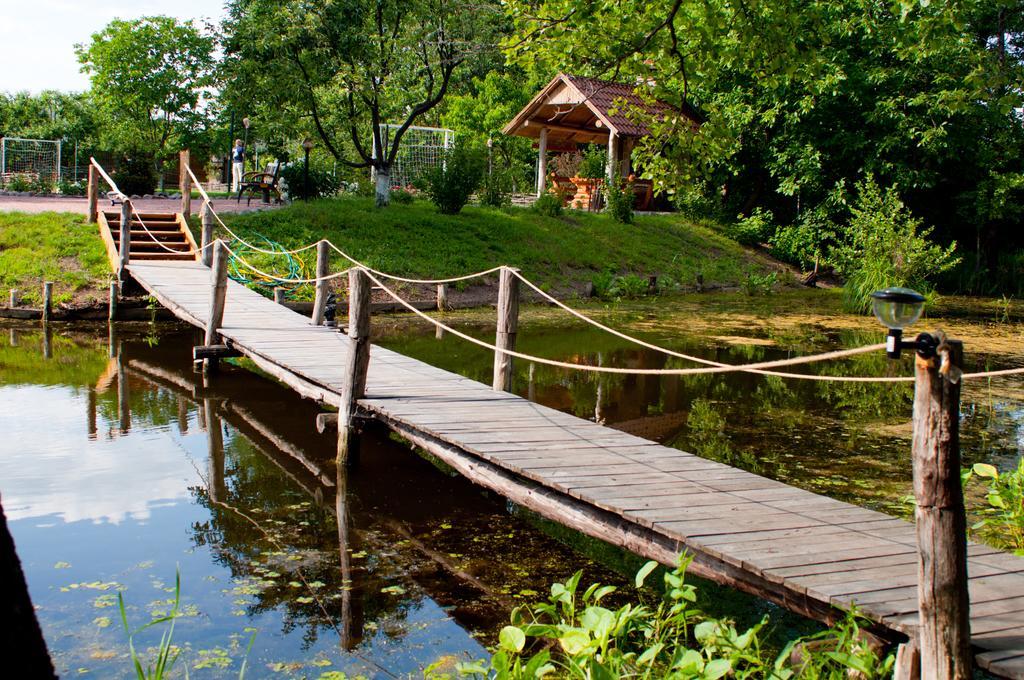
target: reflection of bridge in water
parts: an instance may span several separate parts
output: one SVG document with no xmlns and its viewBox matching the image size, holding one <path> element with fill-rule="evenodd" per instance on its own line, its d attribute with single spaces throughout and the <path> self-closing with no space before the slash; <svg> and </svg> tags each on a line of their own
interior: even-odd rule
<svg viewBox="0 0 1024 680">
<path fill-rule="evenodd" d="M 206 481 L 205 493 L 223 536 L 219 550 L 239 576 L 253 575 L 244 550 L 251 548 L 249 536 L 230 543 L 228 524 L 246 526 L 235 509 L 246 509 L 226 479 L 225 424 L 246 438 L 260 454 L 308 496 L 315 506 L 333 514 L 337 523 L 337 571 L 333 576 L 317 570 L 315 578 L 329 583 L 325 591 L 340 593 L 338 608 L 316 602 L 303 604 L 311 620 L 329 613 L 345 650 L 354 650 L 362 640 L 369 609 L 380 608 L 380 585 L 392 585 L 353 563 L 352 553 L 387 554 L 392 568 L 409 575 L 430 599 L 446 610 L 459 625 L 477 637 L 491 638 L 515 602 L 503 590 L 506 574 L 490 565 L 465 564 L 445 546 L 436 546 L 421 536 L 426 523 L 448 521 L 457 516 L 494 514 L 496 504 L 473 493 L 467 494 L 463 479 L 438 473 L 427 461 L 398 458 L 388 443 L 368 438 L 365 445 L 372 447 L 359 469 L 335 471 L 333 437 L 322 436 L 307 425 L 318 411 L 312 403 L 296 400 L 289 390 L 241 369 L 229 379 L 209 381 L 191 371 L 191 366 L 165 344 L 150 347 L 145 342 L 122 340 L 112 333 L 109 365 L 88 394 L 88 432 L 95 437 L 98 429 L 97 395 L 116 390 L 116 427 L 111 436 L 129 434 L 133 425 L 132 404 L 142 390 L 162 389 L 174 395 L 177 403 L 176 426 L 180 434 L 188 434 L 192 411 L 208 439 L 208 467 L 200 472 Z M 423 489 L 424 475 L 429 475 L 431 490 L 428 498 Z M 293 597 L 287 606 L 297 607 Z M 394 550 L 397 543 L 408 549 Z"/>
</svg>

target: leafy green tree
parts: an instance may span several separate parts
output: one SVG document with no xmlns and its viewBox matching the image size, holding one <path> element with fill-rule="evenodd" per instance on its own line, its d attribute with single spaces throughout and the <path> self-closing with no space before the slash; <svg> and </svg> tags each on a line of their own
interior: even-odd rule
<svg viewBox="0 0 1024 680">
<path fill-rule="evenodd" d="M 1023 103 L 1024 5 L 1008 0 L 966 0 L 952 4 L 907 0 L 894 4 L 863 0 L 778 0 L 771 3 L 615 0 L 509 0 L 515 31 L 506 43 L 513 61 L 530 71 L 568 70 L 644 84 L 641 94 L 700 112 L 705 122 L 697 129 L 684 116 L 645 120 L 653 132 L 635 154 L 660 191 L 678 192 L 701 182 L 709 195 L 726 204 L 723 214 L 749 214 L 758 206 L 770 209 L 780 224 L 800 221 L 808 211 L 817 212 L 815 220 L 843 216 L 826 203 L 838 185 L 852 184 L 871 172 L 884 184 L 898 186 L 909 208 L 936 226 L 935 239 L 962 242 L 993 252 L 993 244 L 1024 243 L 1014 224 L 1024 203 L 1024 132 L 1019 111 Z M 808 231 L 828 234 L 833 225 Z"/>
<path fill-rule="evenodd" d="M 103 139 L 111 148 L 152 157 L 154 171 L 160 176 L 164 162 L 180 137 L 189 135 L 202 128 L 212 85 L 214 38 L 204 33 L 191 22 L 181 22 L 172 17 L 152 16 L 130 21 L 116 19 L 92 37 L 90 43 L 76 45 L 76 51 L 84 72 L 90 74 L 93 94 L 104 116 Z"/>
<path fill-rule="evenodd" d="M 440 105 L 459 71 L 486 53 L 493 40 L 491 32 L 500 16 L 495 3 L 461 0 L 231 0 L 224 25 L 226 58 L 224 74 L 228 99 L 238 109 L 253 110 L 275 137 L 313 133 L 338 162 L 351 168 L 372 168 L 376 176 L 376 200 L 379 207 L 389 203 L 390 171 L 407 128 L 429 116 Z M 389 122 L 400 126 L 390 134 L 381 127 Z"/>
</svg>

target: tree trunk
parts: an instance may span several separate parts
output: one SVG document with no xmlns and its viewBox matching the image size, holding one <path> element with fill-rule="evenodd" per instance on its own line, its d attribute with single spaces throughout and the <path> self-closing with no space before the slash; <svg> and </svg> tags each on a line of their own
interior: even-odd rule
<svg viewBox="0 0 1024 680">
<path fill-rule="evenodd" d="M 389 168 L 383 167 L 377 167 L 375 175 L 375 206 L 379 208 L 388 206 L 390 202 L 390 183 Z"/>
</svg>

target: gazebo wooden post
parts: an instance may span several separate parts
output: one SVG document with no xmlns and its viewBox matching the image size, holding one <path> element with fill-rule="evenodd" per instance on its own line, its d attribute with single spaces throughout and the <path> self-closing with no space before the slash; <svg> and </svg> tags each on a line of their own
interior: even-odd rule
<svg viewBox="0 0 1024 680">
<path fill-rule="evenodd" d="M 538 160 L 537 197 L 540 198 L 544 193 L 546 189 L 547 161 L 547 147 L 548 127 L 542 127 L 539 135 L 538 152 Z"/>
<path fill-rule="evenodd" d="M 617 135 L 613 130 L 609 130 L 608 143 L 608 159 L 607 176 L 610 183 L 614 183 L 616 179 L 616 170 L 617 166 L 616 157 L 616 147 Z"/>
</svg>

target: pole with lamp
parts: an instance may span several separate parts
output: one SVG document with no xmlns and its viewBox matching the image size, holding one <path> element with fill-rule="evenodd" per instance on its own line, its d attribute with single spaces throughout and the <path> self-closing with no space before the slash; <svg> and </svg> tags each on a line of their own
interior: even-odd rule
<svg viewBox="0 0 1024 680">
<path fill-rule="evenodd" d="M 315 144 L 311 138 L 306 137 L 301 144 L 304 150 L 304 200 L 308 200 L 310 194 L 309 171 L 309 159 L 311 150 Z"/>
<path fill-rule="evenodd" d="M 244 117 L 242 121 L 244 129 L 243 140 L 243 148 L 247 159 L 249 155 L 248 142 L 248 132 L 250 127 L 251 121 L 249 117 Z M 243 168 L 244 171 L 244 165 Z"/>
<path fill-rule="evenodd" d="M 962 488 L 959 437 L 960 385 L 963 362 L 962 342 L 947 338 L 943 332 L 919 333 L 913 341 L 903 340 L 903 329 L 918 320 L 923 310 L 925 297 L 908 288 L 888 288 L 872 294 L 874 315 L 889 329 L 886 351 L 889 358 L 898 359 L 904 349 L 914 351 L 915 369 L 912 454 L 918 560 L 918 636 L 902 646 L 897 655 L 896 680 L 967 680 L 972 678 L 967 570 L 966 516 Z"/>
</svg>

